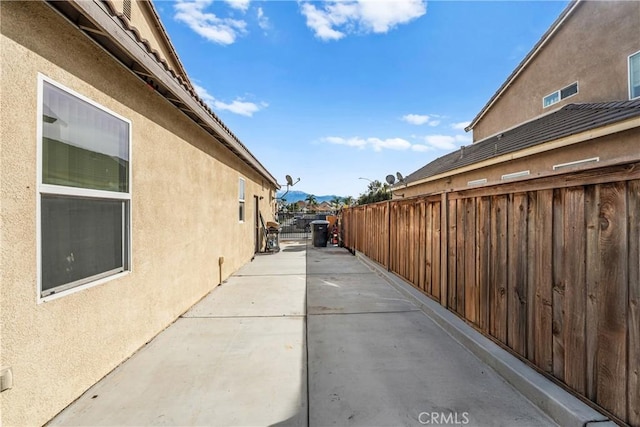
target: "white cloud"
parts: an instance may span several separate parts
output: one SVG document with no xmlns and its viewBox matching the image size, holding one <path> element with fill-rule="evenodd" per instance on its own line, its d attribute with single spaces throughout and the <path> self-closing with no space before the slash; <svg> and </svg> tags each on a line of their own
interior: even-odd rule
<svg viewBox="0 0 640 427">
<path fill-rule="evenodd" d="M 219 18 L 215 14 L 205 12 L 205 9 L 211 4 L 213 0 L 194 0 L 192 1 L 178 1 L 174 6 L 176 13 L 174 18 L 186 24 L 195 32 L 210 41 L 220 44 L 226 45 L 234 43 L 237 37 L 246 32 L 246 22 L 228 18 Z M 233 3 L 242 3 L 246 0 L 241 0 Z"/>
<path fill-rule="evenodd" d="M 261 29 L 265 31 L 269 29 L 270 27 L 270 23 L 268 17 L 266 17 L 262 8 L 263 7 L 259 7 L 258 6 L 256 14 L 257 13 L 258 24 Z"/>
<path fill-rule="evenodd" d="M 429 117 L 430 116 L 426 115 L 409 114 L 402 117 L 402 120 L 408 123 L 416 125 L 421 125 L 425 124 L 429 121 Z"/>
<path fill-rule="evenodd" d="M 451 150 L 456 148 L 455 141 L 455 137 L 447 135 L 432 135 L 424 137 L 424 141 L 430 146 L 434 148 L 446 150 Z"/>
<path fill-rule="evenodd" d="M 327 1 L 316 6 L 308 2 L 301 3 L 301 13 L 307 18 L 307 26 L 312 29 L 317 37 L 326 41 L 340 39 L 351 33 L 385 33 L 398 25 L 407 23 L 418 18 L 426 13 L 426 0 L 341 0 L 339 1 Z"/>
<path fill-rule="evenodd" d="M 229 6 L 235 9 L 239 10 L 243 12 L 246 12 L 249 7 L 250 1 L 251 0 L 224 0 Z"/>
<path fill-rule="evenodd" d="M 236 114 L 251 117 L 254 113 L 259 111 L 264 108 L 268 107 L 268 103 L 263 103 L 257 104 L 250 102 L 242 101 L 241 99 L 237 99 L 230 103 L 225 103 L 221 101 L 216 100 L 213 105 L 216 108 L 220 110 L 226 110 Z"/>
<path fill-rule="evenodd" d="M 329 40 L 337 40 L 343 38 L 345 34 L 332 28 L 332 26 L 336 24 L 340 25 L 344 22 L 337 23 L 329 14 L 317 9 L 311 3 L 304 3 L 301 7 L 302 14 L 307 18 L 307 26 L 314 30 L 316 37 L 326 41 Z"/>
<path fill-rule="evenodd" d="M 466 122 L 461 122 L 452 124 L 451 127 L 454 129 L 459 130 L 463 130 L 471 123 L 468 121 L 464 121 Z"/>
<path fill-rule="evenodd" d="M 358 137 L 346 138 L 332 136 L 323 138 L 322 141 L 332 144 L 343 145 L 364 149 L 369 147 L 378 152 L 384 149 L 401 150 L 406 150 L 411 148 L 411 143 L 401 138 L 396 138 L 382 139 L 373 137 L 364 139 Z"/>
<path fill-rule="evenodd" d="M 412 150 L 418 152 L 424 152 L 432 150 L 433 148 L 427 145 L 419 144 L 413 144 L 411 147 Z"/>
<path fill-rule="evenodd" d="M 226 103 L 217 99 L 209 93 L 206 89 L 194 83 L 194 88 L 200 97 L 209 105 L 215 109 L 220 110 L 225 110 L 237 114 L 250 117 L 255 113 L 269 106 L 265 102 L 258 104 L 241 100 L 243 99 L 238 98 L 230 103 Z"/>
<path fill-rule="evenodd" d="M 452 150 L 457 149 L 461 144 L 473 142 L 470 136 L 464 135 L 429 135 L 420 138 L 425 142 L 427 146 L 435 149 L 444 150 Z"/>
<path fill-rule="evenodd" d="M 404 116 L 403 115 L 402 120 L 408 123 L 415 125 L 422 125 L 427 124 L 434 127 L 440 125 L 440 120 L 435 119 L 433 118 L 439 116 L 420 115 L 416 114 L 408 114 Z"/>
</svg>

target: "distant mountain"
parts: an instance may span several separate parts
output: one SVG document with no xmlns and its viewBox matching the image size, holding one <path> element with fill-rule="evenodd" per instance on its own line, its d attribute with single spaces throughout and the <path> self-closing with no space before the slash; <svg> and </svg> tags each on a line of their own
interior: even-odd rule
<svg viewBox="0 0 640 427">
<path fill-rule="evenodd" d="M 285 196 L 286 203 L 294 203 L 302 200 L 303 202 L 310 194 L 302 191 L 289 191 Z M 333 195 L 325 195 L 321 196 L 315 195 L 317 202 L 321 203 L 326 201 L 329 202 L 337 196 Z M 284 191 L 279 191 L 276 196 L 279 198 L 286 192 Z"/>
</svg>

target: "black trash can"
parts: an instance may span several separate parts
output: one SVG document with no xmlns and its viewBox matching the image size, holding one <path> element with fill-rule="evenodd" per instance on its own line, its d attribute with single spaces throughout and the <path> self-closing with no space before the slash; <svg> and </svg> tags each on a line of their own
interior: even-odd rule
<svg viewBox="0 0 640 427">
<path fill-rule="evenodd" d="M 312 239 L 313 247 L 326 247 L 328 239 L 329 232 L 328 228 L 329 224 L 329 221 L 323 220 L 315 220 L 311 222 Z"/>
</svg>

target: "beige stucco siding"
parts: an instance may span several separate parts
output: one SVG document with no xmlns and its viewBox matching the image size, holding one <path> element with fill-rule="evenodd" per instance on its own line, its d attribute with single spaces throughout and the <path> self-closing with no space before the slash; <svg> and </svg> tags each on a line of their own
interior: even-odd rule
<svg viewBox="0 0 640 427">
<path fill-rule="evenodd" d="M 70 26 L 47 6 L 38 2 L 3 2 L 0 12 L 2 21 L 0 47 L 2 68 L 1 83 L 2 93 L 0 207 L 1 365 L 13 368 L 14 387 L 0 394 L 2 425 L 36 425 L 44 423 L 149 340 L 218 284 L 218 258 L 224 256 L 223 279 L 250 260 L 254 252 L 253 196 L 263 196 L 260 208 L 266 220 L 271 218 L 270 189 L 262 178 L 156 93 Z M 131 121 L 132 141 L 132 271 L 123 277 L 46 302 L 38 303 L 36 225 L 37 177 L 37 108 L 38 72 Z M 238 222 L 238 180 L 242 176 L 246 181 L 246 222 Z M 38 27 L 37 33 L 23 30 Z"/>
<path fill-rule="evenodd" d="M 479 141 L 487 137 L 570 103 L 599 102 L 629 99 L 628 72 L 628 56 L 640 50 L 640 1 L 583 1 L 540 51 L 473 128 L 473 141 Z M 578 81 L 578 94 L 543 109 L 542 98 Z"/>
<path fill-rule="evenodd" d="M 530 175 L 521 179 L 528 179 L 548 175 L 553 172 L 553 166 L 559 164 L 597 157 L 600 159 L 599 163 L 592 163 L 586 166 L 599 167 L 597 165 L 640 160 L 640 153 L 637 149 L 640 145 L 640 129 L 636 128 L 619 133 L 536 154 L 526 157 L 447 176 L 442 178 L 394 190 L 394 198 L 398 198 L 402 194 L 407 197 L 471 188 L 467 182 L 482 179 L 487 179 L 486 185 L 497 184 L 507 182 L 500 179 L 503 175 L 528 170 L 530 171 Z"/>
</svg>

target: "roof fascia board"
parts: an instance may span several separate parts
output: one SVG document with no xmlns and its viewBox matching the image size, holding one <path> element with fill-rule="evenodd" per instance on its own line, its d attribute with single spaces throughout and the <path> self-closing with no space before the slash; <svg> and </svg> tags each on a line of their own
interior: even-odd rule
<svg viewBox="0 0 640 427">
<path fill-rule="evenodd" d="M 471 122 L 464 130 L 467 132 L 473 129 L 486 113 L 511 85 L 511 84 L 546 45 L 547 43 L 564 23 L 577 7 L 584 0 L 573 0 L 536 44 L 506 80 L 494 94 Z"/>
<path fill-rule="evenodd" d="M 166 87 L 176 99 L 189 108 L 198 118 L 223 139 L 225 143 L 245 162 L 278 188 L 280 187 L 277 181 L 251 153 L 212 117 L 202 104 L 198 103 L 195 98 L 154 59 L 138 41 L 133 38 L 129 32 L 124 30 L 122 26 L 116 22 L 114 17 L 108 13 L 98 1 L 70 0 L 74 7 L 95 25 L 106 33 L 112 41 L 118 45 L 122 50 L 132 55 L 139 64 L 143 68 Z"/>
<path fill-rule="evenodd" d="M 162 38 L 162 41 L 167 45 L 168 49 L 172 55 L 174 60 L 180 69 L 177 70 L 188 85 L 192 88 L 192 84 L 186 71 L 177 53 L 155 8 L 151 0 L 143 0 L 139 2 L 142 8 L 146 9 L 151 16 L 155 20 L 155 25 L 159 32 Z"/>
<path fill-rule="evenodd" d="M 510 153 L 484 160 L 483 161 L 425 178 L 406 184 L 407 187 L 414 186 L 434 181 L 451 176 L 510 161 L 522 158 L 586 141 L 640 127 L 640 117 L 636 117 L 629 120 L 619 122 L 599 128 L 594 129 L 530 147 Z"/>
</svg>

